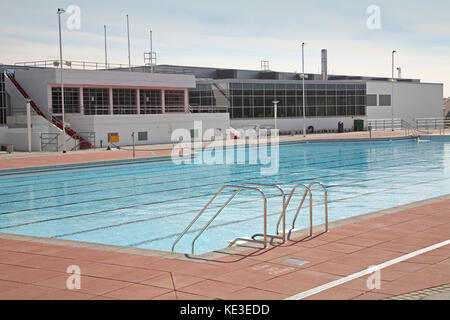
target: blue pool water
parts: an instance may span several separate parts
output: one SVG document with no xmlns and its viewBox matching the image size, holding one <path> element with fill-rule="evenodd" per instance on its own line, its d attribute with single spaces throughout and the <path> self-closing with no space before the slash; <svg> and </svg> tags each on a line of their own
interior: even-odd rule
<svg viewBox="0 0 450 320">
<path fill-rule="evenodd" d="M 279 170 L 276 175 L 261 176 L 261 164 L 228 164 L 221 165 L 191 164 L 175 165 L 169 158 L 149 161 L 84 168 L 73 166 L 39 172 L 30 172 L 26 170 L 0 171 L 0 233 L 8 233 L 170 251 L 171 245 L 176 238 L 222 185 L 250 182 L 280 185 L 287 194 L 295 184 L 320 181 L 327 186 L 329 201 L 329 220 L 334 221 L 450 193 L 450 141 L 426 141 L 404 140 L 400 141 L 340 143 L 280 144 L 279 153 Z M 225 248 L 228 240 L 263 232 L 263 204 L 258 195 L 250 191 L 242 191 L 216 219 L 196 243 L 195 252 L 200 253 Z M 177 252 L 190 252 L 192 238 L 231 193 L 227 192 L 218 198 L 176 247 Z M 281 198 L 276 190 L 264 189 L 268 199 L 268 231 L 273 234 L 281 207 Z M 318 188 L 314 193 L 314 224 L 323 224 L 323 197 Z M 287 211 L 288 226 L 302 195 L 300 191 L 293 199 Z M 295 228 L 305 228 L 308 224 L 307 201 Z M 225 152 L 235 152 L 231 149 Z"/>
</svg>

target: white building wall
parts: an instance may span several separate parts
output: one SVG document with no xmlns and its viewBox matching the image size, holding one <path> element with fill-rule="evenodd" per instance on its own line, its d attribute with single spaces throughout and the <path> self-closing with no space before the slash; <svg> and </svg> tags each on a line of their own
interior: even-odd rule
<svg viewBox="0 0 450 320">
<path fill-rule="evenodd" d="M 443 88 L 443 84 L 416 83 L 397 82 L 394 85 L 393 97 L 394 111 L 394 118 L 401 118 L 409 122 L 410 124 L 415 125 L 415 118 L 425 118 L 442 117 L 442 110 Z M 390 119 L 392 116 L 392 106 L 367 106 L 367 113 L 368 119 Z M 367 94 L 385 94 L 392 95 L 392 82 L 370 81 L 367 84 Z"/>
<path fill-rule="evenodd" d="M 108 144 L 108 133 L 118 133 L 120 138 L 119 146 L 128 146 L 132 145 L 132 139 L 131 134 L 135 131 L 135 145 L 143 145 L 165 143 L 171 143 L 171 135 L 173 131 L 180 128 L 189 130 L 194 129 L 194 121 L 201 121 L 203 131 L 213 128 L 220 129 L 223 134 L 230 126 L 229 113 L 197 113 L 195 114 L 159 114 L 137 115 L 100 115 L 84 116 L 71 114 L 67 116 L 67 121 L 75 126 L 80 134 L 84 132 L 95 132 L 96 138 L 96 147 L 106 147 Z M 138 141 L 138 131 L 148 131 L 148 140 L 144 141 Z M 102 144 L 99 143 L 102 139 Z"/>
<path fill-rule="evenodd" d="M 367 117 L 363 116 L 355 116 L 353 117 L 333 117 L 311 118 L 306 117 L 306 130 L 309 126 L 313 126 L 315 131 L 318 130 L 323 130 L 338 129 L 338 122 L 342 120 L 345 129 L 352 129 L 354 126 L 354 120 L 359 119 L 364 120 L 364 125 L 367 126 Z M 277 128 L 281 131 L 290 131 L 292 130 L 299 131 L 303 130 L 303 118 L 277 118 Z M 236 129 L 241 128 L 258 125 L 269 126 L 274 126 L 274 119 L 248 119 L 244 120 L 240 119 L 231 119 L 231 126 Z"/>
</svg>

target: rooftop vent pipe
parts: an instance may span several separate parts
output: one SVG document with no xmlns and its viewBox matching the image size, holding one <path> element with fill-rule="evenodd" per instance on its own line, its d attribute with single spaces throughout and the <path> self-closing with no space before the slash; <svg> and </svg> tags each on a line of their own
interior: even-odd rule
<svg viewBox="0 0 450 320">
<path fill-rule="evenodd" d="M 327 65 L 327 51 L 326 49 L 322 49 L 321 52 L 321 61 L 322 69 L 321 73 L 322 77 L 322 80 L 328 80 Z"/>
</svg>

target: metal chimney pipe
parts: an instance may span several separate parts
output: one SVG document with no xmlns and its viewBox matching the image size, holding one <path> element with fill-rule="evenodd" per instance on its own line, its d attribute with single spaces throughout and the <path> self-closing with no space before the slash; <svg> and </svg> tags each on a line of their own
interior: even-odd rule
<svg viewBox="0 0 450 320">
<path fill-rule="evenodd" d="M 401 79 L 402 78 L 401 67 L 399 67 L 397 68 L 398 74 L 398 78 Z"/>
<path fill-rule="evenodd" d="M 322 49 L 321 52 L 321 61 L 322 69 L 321 73 L 322 77 L 322 80 L 328 80 L 327 63 L 327 51 L 326 49 Z"/>
</svg>

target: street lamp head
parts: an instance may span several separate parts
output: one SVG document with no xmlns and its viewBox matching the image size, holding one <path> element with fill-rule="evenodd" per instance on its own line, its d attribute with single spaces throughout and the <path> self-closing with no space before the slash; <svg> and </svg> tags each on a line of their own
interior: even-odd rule
<svg viewBox="0 0 450 320">
<path fill-rule="evenodd" d="M 271 102 L 274 104 L 278 104 L 280 102 L 277 100 Z"/>
<path fill-rule="evenodd" d="M 394 50 L 393 49 L 392 53 L 396 53 L 398 51 Z"/>
<path fill-rule="evenodd" d="M 302 42 L 302 46 L 306 45 L 306 42 Z"/>
<path fill-rule="evenodd" d="M 57 14 L 60 14 L 58 15 L 65 13 L 66 11 L 64 9 L 58 8 Z"/>
</svg>

